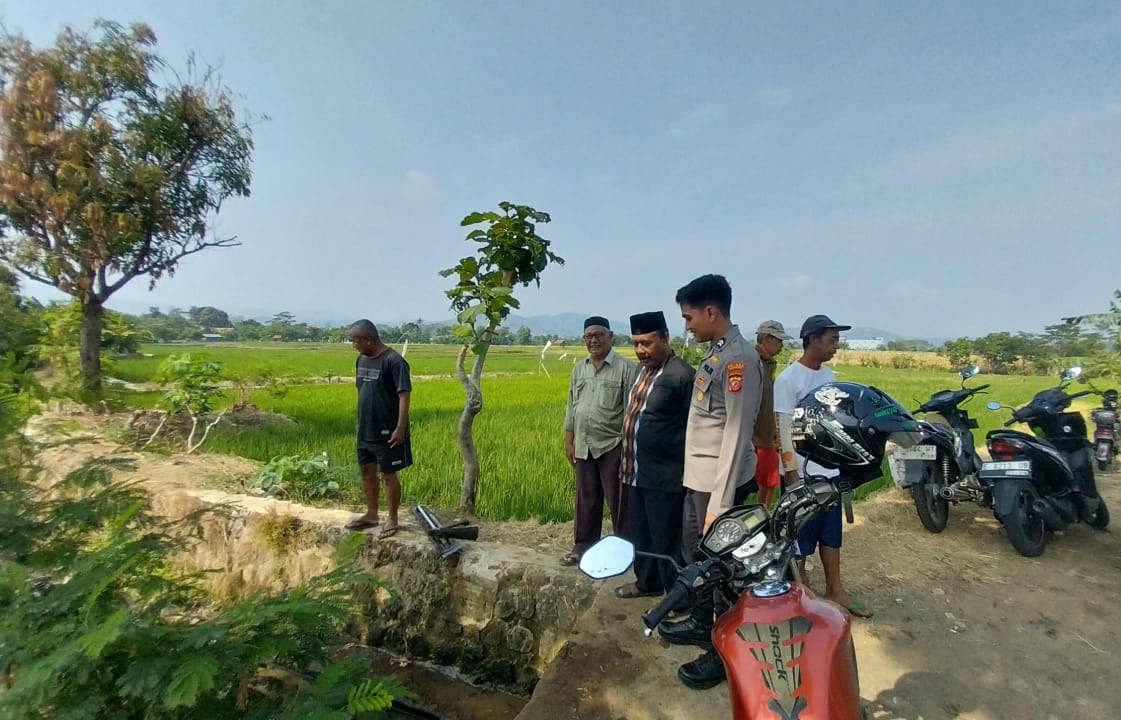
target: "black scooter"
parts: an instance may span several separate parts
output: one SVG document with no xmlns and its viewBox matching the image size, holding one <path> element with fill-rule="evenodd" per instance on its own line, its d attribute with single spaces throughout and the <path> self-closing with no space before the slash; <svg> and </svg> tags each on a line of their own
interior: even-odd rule
<svg viewBox="0 0 1121 720">
<path fill-rule="evenodd" d="M 965 381 L 981 373 L 979 366 L 971 365 L 958 372 L 962 378 L 961 389 L 937 391 L 913 413 L 939 414 L 943 422 L 919 421 L 919 427 L 925 438 L 922 443 L 909 448 L 887 447 L 889 469 L 897 486 L 911 491 L 920 521 L 929 532 L 939 533 L 946 528 L 949 517 L 949 504 L 968 501 L 987 507 L 991 502 L 990 488 L 977 477 L 981 461 L 976 451 L 972 430 L 979 426 L 960 405 L 976 394 L 983 392 L 989 384 L 966 388 Z"/>
<path fill-rule="evenodd" d="M 1108 508 L 1097 492 L 1086 424 L 1080 413 L 1065 412 L 1075 398 L 1097 393 L 1092 389 L 1068 395 L 1065 391 L 1068 384 L 1082 374 L 1078 366 L 1062 371 L 1060 386 L 1037 393 L 1026 406 L 1014 410 L 1005 427 L 1018 422 L 1026 423 L 1036 435 L 1004 429 L 988 432 L 987 443 L 992 459 L 982 464 L 980 474 L 981 480 L 992 484 L 994 515 L 1006 528 L 1010 542 L 1023 556 L 1034 557 L 1044 552 L 1047 531 L 1063 530 L 1072 523 L 1081 521 L 1101 530 L 1109 524 Z M 986 407 L 998 411 L 1004 406 L 991 401 Z"/>
<path fill-rule="evenodd" d="M 1102 392 L 1102 406 L 1091 412 L 1091 418 L 1095 424 L 1094 437 L 1094 452 L 1099 471 L 1108 471 L 1117 452 L 1116 439 L 1119 431 L 1118 414 L 1117 410 L 1118 402 L 1118 391 L 1113 389 Z"/>
</svg>

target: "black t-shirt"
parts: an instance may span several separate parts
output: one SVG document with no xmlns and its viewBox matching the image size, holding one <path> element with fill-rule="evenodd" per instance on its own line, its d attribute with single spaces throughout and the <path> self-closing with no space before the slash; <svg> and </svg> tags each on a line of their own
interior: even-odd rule
<svg viewBox="0 0 1121 720">
<path fill-rule="evenodd" d="M 411 381 L 409 365 L 399 353 L 390 348 L 375 358 L 360 354 L 356 361 L 356 387 L 358 392 L 357 413 L 357 441 L 387 441 L 398 423 L 399 412 L 399 392 L 411 392 Z"/>
</svg>

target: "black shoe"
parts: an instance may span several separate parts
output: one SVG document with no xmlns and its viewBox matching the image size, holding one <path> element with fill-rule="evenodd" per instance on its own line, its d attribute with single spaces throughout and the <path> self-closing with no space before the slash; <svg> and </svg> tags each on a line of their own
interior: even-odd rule
<svg viewBox="0 0 1121 720">
<path fill-rule="evenodd" d="M 698 690 L 709 689 L 725 681 L 725 670 L 724 665 L 719 655 L 713 648 L 695 660 L 680 666 L 678 670 L 679 679 L 688 687 Z"/>
<path fill-rule="evenodd" d="M 658 632 L 661 637 L 671 644 L 684 645 L 695 645 L 705 648 L 711 647 L 711 626 L 700 624 L 691 616 L 683 620 L 676 622 L 662 622 L 658 627 Z"/>
</svg>

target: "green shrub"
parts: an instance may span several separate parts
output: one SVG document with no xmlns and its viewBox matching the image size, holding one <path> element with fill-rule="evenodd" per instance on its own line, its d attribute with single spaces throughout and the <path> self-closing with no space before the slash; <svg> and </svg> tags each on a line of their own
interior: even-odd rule
<svg viewBox="0 0 1121 720">
<path fill-rule="evenodd" d="M 914 355 L 907 353 L 902 353 L 892 356 L 891 361 L 892 367 L 896 369 L 913 369 L 917 367 L 918 363 Z"/>
<path fill-rule="evenodd" d="M 302 501 L 326 498 L 337 494 L 340 488 L 338 468 L 331 465 L 328 454 L 325 452 L 304 457 L 296 455 L 274 457 L 260 470 L 252 482 L 250 487 L 266 494 L 296 501 Z"/>
</svg>

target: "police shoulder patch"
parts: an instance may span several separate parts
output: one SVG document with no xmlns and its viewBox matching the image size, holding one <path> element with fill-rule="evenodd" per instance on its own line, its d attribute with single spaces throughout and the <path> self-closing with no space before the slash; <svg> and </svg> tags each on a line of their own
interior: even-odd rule
<svg viewBox="0 0 1121 720">
<path fill-rule="evenodd" d="M 734 362 L 727 365 L 728 384 L 727 387 L 729 393 L 738 393 L 742 391 L 743 385 L 744 363 L 740 362 Z"/>
</svg>

